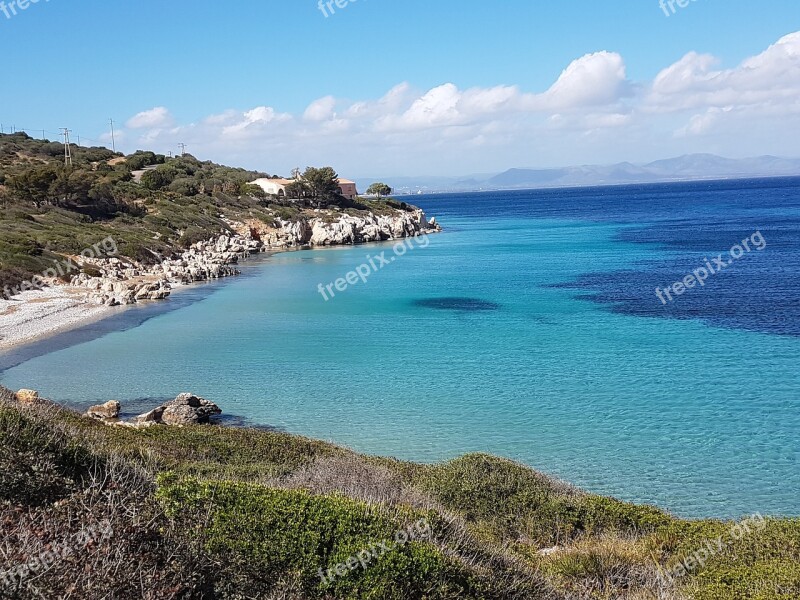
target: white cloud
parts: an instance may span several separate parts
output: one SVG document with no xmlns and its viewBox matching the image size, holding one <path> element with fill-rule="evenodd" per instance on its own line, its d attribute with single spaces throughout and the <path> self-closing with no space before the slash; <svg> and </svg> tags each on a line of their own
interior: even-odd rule
<svg viewBox="0 0 800 600">
<path fill-rule="evenodd" d="M 712 108 L 705 113 L 693 115 L 690 119 L 688 124 L 675 131 L 675 137 L 682 137 L 699 136 L 708 132 L 716 122 L 721 111 L 716 108 Z"/>
<path fill-rule="evenodd" d="M 227 137 L 253 136 L 265 131 L 271 123 L 282 123 L 292 119 L 291 115 L 284 113 L 277 113 L 274 108 L 265 106 L 260 106 L 245 112 L 240 116 L 235 114 L 229 116 L 229 124 L 223 127 L 221 135 Z"/>
<path fill-rule="evenodd" d="M 432 89 L 415 101 L 412 105 L 402 116 L 402 122 L 413 127 L 418 126 L 436 126 L 452 124 L 459 120 L 458 104 L 462 95 L 453 83 L 448 83 Z"/>
<path fill-rule="evenodd" d="M 390 173 L 469 173 L 524 165 L 543 166 L 624 160 L 636 161 L 691 152 L 713 151 L 742 155 L 765 153 L 799 155 L 800 146 L 790 133 L 800 124 L 800 32 L 785 36 L 763 52 L 725 70 L 715 56 L 690 52 L 675 63 L 667 66 L 651 81 L 629 81 L 623 56 L 604 50 L 577 58 L 562 71 L 547 90 L 526 92 L 514 84 L 460 89 L 453 81 L 420 91 L 404 81 L 379 98 L 350 101 L 328 95 L 312 101 L 301 114 L 293 115 L 265 106 L 210 115 L 198 122 L 175 127 L 169 111 L 162 106 L 140 113 L 128 120 L 128 141 L 171 147 L 179 141 L 188 143 L 196 155 L 284 174 L 297 165 L 330 163 L 351 176 L 377 172 Z"/>
<path fill-rule="evenodd" d="M 556 82 L 546 93 L 531 99 L 533 107 L 540 106 L 558 110 L 569 108 L 615 103 L 627 93 L 628 89 L 624 59 L 618 53 L 598 52 L 593 54 L 588 54 L 572 62 L 562 73 Z"/>
<path fill-rule="evenodd" d="M 332 96 L 326 96 L 311 103 L 305 111 L 303 118 L 308 121 L 319 122 L 331 119 L 335 116 L 334 110 L 336 105 L 336 99 Z"/>
<path fill-rule="evenodd" d="M 173 123 L 173 119 L 169 111 L 166 107 L 157 107 L 138 113 L 129 119 L 126 123 L 126 127 L 130 129 L 150 129 L 163 127 L 167 127 Z"/>
<path fill-rule="evenodd" d="M 719 62 L 715 57 L 690 52 L 676 63 L 666 68 L 655 78 L 645 104 L 646 109 L 661 112 L 674 112 L 699 108 L 747 106 L 757 108 L 783 104 L 796 110 L 797 97 L 800 92 L 800 31 L 786 36 L 760 54 L 747 59 L 735 68 L 724 70 L 715 69 Z"/>
</svg>

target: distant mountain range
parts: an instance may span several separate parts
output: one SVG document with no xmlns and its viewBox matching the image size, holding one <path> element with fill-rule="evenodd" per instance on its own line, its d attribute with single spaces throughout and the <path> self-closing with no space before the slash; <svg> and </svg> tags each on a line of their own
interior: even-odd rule
<svg viewBox="0 0 800 600">
<path fill-rule="evenodd" d="M 730 159 L 710 154 L 693 154 L 639 165 L 627 162 L 610 165 L 591 165 L 549 169 L 514 168 L 498 174 L 484 174 L 461 177 L 396 177 L 358 180 L 359 189 L 363 191 L 374 181 L 384 181 L 393 187 L 397 194 L 500 190 L 609 185 L 714 179 L 730 179 L 756 177 L 800 176 L 800 159 L 791 159 L 769 156 L 741 159 Z"/>
</svg>

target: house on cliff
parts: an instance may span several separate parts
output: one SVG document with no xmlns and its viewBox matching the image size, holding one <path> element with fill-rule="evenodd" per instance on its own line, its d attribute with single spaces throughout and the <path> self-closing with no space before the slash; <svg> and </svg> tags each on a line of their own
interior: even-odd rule
<svg viewBox="0 0 800 600">
<path fill-rule="evenodd" d="M 279 198 L 287 198 L 286 187 L 297 180 L 293 179 L 287 179 L 277 178 L 273 179 L 265 178 L 260 178 L 250 183 L 260 187 L 269 195 Z M 355 182 L 347 179 L 338 178 L 339 188 L 339 193 L 348 200 L 354 200 L 358 197 L 357 187 Z"/>
</svg>

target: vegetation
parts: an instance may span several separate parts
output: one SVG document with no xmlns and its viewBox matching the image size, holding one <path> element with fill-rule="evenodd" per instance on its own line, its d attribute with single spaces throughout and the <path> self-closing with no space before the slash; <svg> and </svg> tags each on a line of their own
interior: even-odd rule
<svg viewBox="0 0 800 600">
<path fill-rule="evenodd" d="M 0 591 L 8 597 L 152 598 L 435 599 L 475 598 L 564 599 L 792 599 L 800 597 L 800 520 L 768 520 L 739 538 L 726 538 L 733 523 L 680 520 L 652 507 L 634 505 L 582 492 L 510 461 L 486 455 L 472 455 L 434 466 L 363 456 L 329 444 L 272 431 L 211 426 L 135 430 L 104 425 L 47 403 L 24 407 L 0 387 L 0 573 L 13 569 L 92 525 L 108 524 L 113 534 L 74 548 L 69 556 Z M 392 545 L 390 550 L 331 578 L 324 574 L 422 520 L 428 525 L 427 536 Z M 673 580 L 658 573 L 721 536 L 731 542 L 703 565 Z"/>
<path fill-rule="evenodd" d="M 309 166 L 300 176 L 286 186 L 286 193 L 289 198 L 297 200 L 304 200 L 311 206 L 319 207 L 330 206 L 356 206 L 348 203 L 340 194 L 339 176 L 332 167 L 314 168 Z"/>
<path fill-rule="evenodd" d="M 311 208 L 326 208 L 332 216 L 340 210 L 389 212 L 397 209 L 385 203 L 346 203 L 338 194 L 337 176 L 333 168 L 307 169 L 302 185 L 290 199 L 269 198 L 261 188 L 248 182 L 268 174 L 228 167 L 197 159 L 190 155 L 169 159 L 153 152 L 139 151 L 126 157 L 104 148 L 71 147 L 73 166 L 64 166 L 64 148 L 62 144 L 34 139 L 23 133 L 0 135 L 0 297 L 8 295 L 5 291 L 45 271 L 67 255 L 75 255 L 110 235 L 116 240 L 122 256 L 152 264 L 194 242 L 230 232 L 229 221 L 258 221 L 270 227 L 289 214 L 293 220 L 318 216 Z"/>
<path fill-rule="evenodd" d="M 386 197 L 391 195 L 393 191 L 391 187 L 384 183 L 377 182 L 370 185 L 366 192 L 368 196 L 369 195 L 381 197 Z"/>
</svg>

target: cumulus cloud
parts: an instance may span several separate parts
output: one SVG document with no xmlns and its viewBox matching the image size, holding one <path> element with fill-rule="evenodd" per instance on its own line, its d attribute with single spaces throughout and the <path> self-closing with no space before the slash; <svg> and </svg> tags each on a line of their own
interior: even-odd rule
<svg viewBox="0 0 800 600">
<path fill-rule="evenodd" d="M 288 113 L 278 113 L 274 108 L 265 106 L 260 106 L 245 112 L 241 115 L 237 114 L 230 115 L 228 123 L 222 128 L 221 135 L 229 137 L 236 137 L 256 135 L 268 129 L 269 124 L 282 123 L 293 119 Z"/>
<path fill-rule="evenodd" d="M 335 113 L 334 112 L 336 105 L 336 99 L 332 96 L 326 96 L 311 103 L 307 108 L 304 114 L 303 118 L 308 121 L 319 122 L 328 120 L 334 117 Z"/>
<path fill-rule="evenodd" d="M 139 113 L 130 118 L 126 123 L 126 127 L 130 129 L 142 129 L 149 128 L 149 129 L 169 126 L 173 123 L 173 119 L 168 109 L 162 106 L 153 108 Z"/>
<path fill-rule="evenodd" d="M 629 81 L 623 56 L 603 50 L 579 57 L 554 76 L 548 89 L 523 91 L 517 84 L 462 89 L 452 81 L 427 89 L 415 89 L 409 82 L 401 82 L 376 99 L 349 101 L 328 95 L 314 100 L 296 116 L 265 105 L 245 110 L 228 110 L 205 118 L 196 123 L 175 126 L 169 111 L 161 106 L 130 117 L 126 139 L 166 145 L 179 141 L 190 142 L 194 152 L 219 160 L 235 161 L 273 172 L 287 172 L 292 166 L 339 161 L 343 170 L 362 172 L 391 167 L 396 172 L 464 172 L 524 165 L 552 166 L 554 161 L 571 163 L 640 159 L 643 146 L 661 154 L 721 150 L 704 144 L 711 139 L 754 153 L 759 150 L 747 145 L 748 140 L 771 140 L 783 145 L 761 151 L 797 155 L 800 150 L 785 131 L 800 118 L 800 32 L 785 36 L 759 54 L 725 70 L 715 56 L 690 52 L 658 73 L 652 81 Z"/>
<path fill-rule="evenodd" d="M 717 69 L 719 61 L 711 55 L 690 52 L 677 62 L 660 72 L 654 80 L 645 104 L 646 109 L 663 112 L 675 112 L 703 107 L 770 106 L 777 103 L 796 106 L 796 100 L 800 91 L 800 31 L 786 36 L 760 54 L 745 60 L 737 67 L 725 70 Z"/>
<path fill-rule="evenodd" d="M 626 66 L 621 55 L 605 51 L 586 55 L 572 62 L 548 91 L 540 96 L 535 96 L 529 99 L 534 108 L 551 108 L 556 110 L 614 103 L 621 99 L 628 91 L 629 86 L 626 76 Z"/>
</svg>

